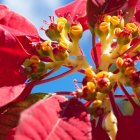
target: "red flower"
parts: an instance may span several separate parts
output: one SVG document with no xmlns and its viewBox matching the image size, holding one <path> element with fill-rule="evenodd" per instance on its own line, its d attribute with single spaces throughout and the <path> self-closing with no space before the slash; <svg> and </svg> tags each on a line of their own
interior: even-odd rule
<svg viewBox="0 0 140 140">
<path fill-rule="evenodd" d="M 64 16 L 67 18 L 69 17 L 65 16 L 68 13 L 73 20 L 77 19 L 76 20 L 81 23 L 81 24 L 86 30 L 88 26 L 84 23 L 88 23 L 89 27 L 90 28 L 93 35 L 93 47 L 91 53 L 93 60 L 94 61 L 96 66 L 99 70 L 100 72 L 99 64 L 100 66 L 102 52 L 101 49 L 102 42 L 96 43 L 95 42 L 95 31 L 96 33 L 99 31 L 96 31 L 95 27 L 98 22 L 102 22 L 103 19 L 102 19 L 104 15 L 116 15 L 120 14 L 120 16 L 124 17 L 125 22 L 135 22 L 140 23 L 140 2 L 137 0 L 102 0 L 96 1 L 98 0 L 90 0 L 80 1 L 77 0 L 65 6 L 60 8 L 55 11 L 57 16 Z M 140 126 L 139 117 L 140 115 L 139 110 L 140 112 L 140 107 L 135 103 L 133 99 L 122 85 L 121 88 L 125 95 L 132 105 L 134 109 L 134 111 L 131 116 L 125 115 L 123 115 L 115 102 L 114 96 L 110 92 L 109 96 L 113 110 L 118 122 L 118 130 L 116 138 L 116 140 L 137 140 L 138 138 Z M 93 120 L 92 125 L 92 139 L 99 140 L 108 140 L 110 139 L 105 131 L 102 126 L 104 116 L 100 116 L 97 125 Z M 131 50 L 137 46 L 139 42 L 139 35 L 138 37 L 133 39 L 131 43 L 132 48 L 131 48 L 127 50 L 128 54 Z M 112 42 L 111 47 L 115 47 L 117 42 Z M 118 42 L 122 42 L 127 41 L 125 37 L 123 41 L 118 39 Z M 85 21 L 79 20 L 85 18 L 85 20 L 87 16 L 87 21 Z M 139 79 L 139 74 L 135 77 L 135 79 Z M 109 57 L 105 54 L 106 56 L 102 59 Z M 77 14 L 82 10 L 81 14 Z M 139 95 L 139 91 L 135 94 Z M 83 5 L 86 5 L 87 3 L 87 8 Z M 100 33 L 98 33 L 99 38 L 100 37 Z M 116 74 L 118 70 L 114 72 Z M 118 12 L 121 10 L 123 12 Z M 136 60 L 136 58 L 133 59 Z M 106 60 L 109 61 L 109 59 Z M 105 62 L 104 65 L 106 65 Z M 84 97 L 84 95 L 81 96 Z M 75 10 L 70 10 L 73 9 Z M 128 40 L 129 42 L 129 37 Z"/>
</svg>

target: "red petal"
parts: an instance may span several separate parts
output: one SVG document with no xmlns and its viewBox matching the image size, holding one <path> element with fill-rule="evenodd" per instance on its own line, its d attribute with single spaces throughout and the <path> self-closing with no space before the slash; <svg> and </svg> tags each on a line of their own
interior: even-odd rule
<svg viewBox="0 0 140 140">
<path fill-rule="evenodd" d="M 87 0 L 75 0 L 77 1 L 72 2 L 69 4 L 65 6 L 59 8 L 55 10 L 56 15 L 59 17 L 62 17 L 60 16 L 67 18 L 71 22 L 75 21 L 75 20 L 80 22 L 84 30 L 88 29 L 88 27 L 86 19 L 86 4 Z"/>
<path fill-rule="evenodd" d="M 27 86 L 25 84 L 21 84 L 16 86 L 2 87 L 0 89 L 0 107 L 4 106 L 9 103 L 16 99 L 18 96 L 19 98 L 19 96 L 25 88 Z"/>
<path fill-rule="evenodd" d="M 104 14 L 112 14 L 117 12 L 117 10 L 119 10 L 126 2 L 126 0 L 99 0 L 101 1 L 93 0 L 87 0 L 87 18 L 88 22 L 91 27 L 94 27 L 97 21 L 98 19 L 99 21 L 99 16 L 103 15 Z"/>
<path fill-rule="evenodd" d="M 26 51 L 23 47 L 17 40 L 14 36 L 2 27 L 0 25 L 0 67 L 1 65 L 0 72 L 0 87 L 3 86 L 8 86 L 17 85 L 23 83 L 24 83 L 27 78 L 27 77 L 23 72 L 21 66 L 26 58 L 30 56 L 30 54 L 26 52 Z"/>
<path fill-rule="evenodd" d="M 134 22 L 138 22 L 136 23 L 140 24 L 140 1 L 138 1 L 138 3 L 136 5 L 136 9 L 135 14 L 132 20 Z"/>
<path fill-rule="evenodd" d="M 39 36 L 37 30 L 33 24 L 28 20 L 24 17 L 14 12 L 9 10 L 5 5 L 0 5 L 0 24 L 4 25 L 4 29 L 5 28 L 11 32 L 13 32 L 11 33 L 17 36 L 23 36 L 28 35 L 26 36 L 31 36 L 35 37 L 32 39 L 39 40 Z"/>
<path fill-rule="evenodd" d="M 61 140 L 59 139 L 68 140 L 74 139 L 77 140 L 84 140 L 91 139 L 91 128 L 89 115 L 87 113 L 85 108 L 82 103 L 81 103 L 76 99 L 71 99 L 68 101 L 63 97 L 61 96 L 55 95 L 43 101 L 41 101 L 37 103 L 28 109 L 24 111 L 21 115 L 21 118 L 19 122 L 19 126 L 17 127 L 17 131 L 15 136 L 15 140 L 34 139 L 40 139 Z"/>
</svg>

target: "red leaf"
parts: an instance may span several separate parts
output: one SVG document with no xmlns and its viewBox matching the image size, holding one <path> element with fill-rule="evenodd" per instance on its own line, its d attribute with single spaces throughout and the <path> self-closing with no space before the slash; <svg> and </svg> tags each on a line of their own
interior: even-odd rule
<svg viewBox="0 0 140 140">
<path fill-rule="evenodd" d="M 91 140 L 91 127 L 89 115 L 87 113 L 85 108 L 82 103 L 75 99 L 65 100 L 67 99 L 61 96 L 55 95 L 43 101 L 41 101 L 37 103 L 33 106 L 26 110 L 21 114 L 21 116 L 15 137 L 15 140 L 40 139 L 61 140 L 59 139 L 68 140 L 73 140 L 71 139 L 80 140 Z"/>
<path fill-rule="evenodd" d="M 16 99 L 22 92 L 25 88 L 27 86 L 25 84 L 21 84 L 16 86 L 2 87 L 0 89 L 0 107 L 4 106 L 9 103 Z"/>
<path fill-rule="evenodd" d="M 136 5 L 135 14 L 132 20 L 134 22 L 138 22 L 136 23 L 140 24 L 140 2 L 139 0 L 137 4 L 136 2 Z M 137 0 L 135 0 L 135 1 L 136 1 Z M 134 2 L 134 4 L 135 4 L 135 3 Z"/>
<path fill-rule="evenodd" d="M 4 139 L 5 140 L 14 140 L 14 136 L 16 131 L 16 128 L 13 128 Z"/>
<path fill-rule="evenodd" d="M 3 86 L 12 86 L 24 83 L 26 81 L 27 77 L 24 73 L 21 66 L 26 58 L 28 58 L 30 55 L 23 47 L 18 41 L 12 34 L 2 27 L 0 25 L 0 67 L 1 65 L 0 72 L 0 87 Z"/>
<path fill-rule="evenodd" d="M 96 66 L 96 68 L 98 68 L 101 60 L 101 43 L 96 43 L 96 44 L 91 50 L 91 55 L 94 62 Z"/>
<path fill-rule="evenodd" d="M 73 2 L 72 2 L 69 4 L 65 6 L 59 8 L 55 10 L 56 15 L 59 17 L 61 17 L 61 16 L 66 18 L 72 22 L 76 21 L 80 22 L 84 30 L 88 29 L 88 27 L 86 19 L 86 4 L 87 0 L 77 0 Z"/>
<path fill-rule="evenodd" d="M 9 139 L 10 140 L 14 138 L 15 133 L 15 129 L 18 124 L 19 119 L 20 115 L 21 112 L 32 105 L 38 101 L 48 97 L 50 97 L 50 95 L 43 93 L 39 93 L 35 94 L 31 94 L 23 100 L 22 100 L 18 102 L 13 102 L 5 106 L 0 108 L 0 131 L 1 129 L 0 134 L 0 140 L 5 138 L 5 136 L 7 140 Z"/>
<path fill-rule="evenodd" d="M 4 29 L 5 28 L 13 34 L 17 36 L 32 36 L 34 40 L 39 40 L 39 36 L 37 30 L 33 24 L 28 20 L 24 17 L 14 12 L 9 10 L 5 5 L 0 5 L 0 24 L 3 25 Z"/>
<path fill-rule="evenodd" d="M 99 17 L 100 16 L 104 14 L 112 14 L 118 12 L 116 11 L 123 7 L 126 2 L 126 0 L 99 0 L 101 1 L 93 0 L 87 0 L 87 20 L 90 26 L 90 27 L 94 27 L 97 22 L 97 20 L 100 20 Z"/>
<path fill-rule="evenodd" d="M 4 139 L 5 140 L 14 140 L 14 136 L 16 131 L 16 128 L 13 128 Z"/>
</svg>

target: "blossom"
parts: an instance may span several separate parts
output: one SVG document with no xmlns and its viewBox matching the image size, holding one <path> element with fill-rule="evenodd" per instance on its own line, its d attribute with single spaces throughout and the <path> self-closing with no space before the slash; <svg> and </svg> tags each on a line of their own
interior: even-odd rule
<svg viewBox="0 0 140 140">
<path fill-rule="evenodd" d="M 85 77 L 82 83 L 84 85 L 79 89 L 77 91 L 77 97 L 83 98 L 88 101 L 87 105 L 92 103 L 92 106 L 89 105 L 89 109 L 91 114 L 98 117 L 99 120 L 96 126 L 93 120 L 93 139 L 116 139 L 120 140 L 127 139 L 137 139 L 138 135 L 138 131 L 137 131 L 140 127 L 137 122 L 138 122 L 137 117 L 139 117 L 139 105 L 137 105 L 131 96 L 124 87 L 123 85 L 127 86 L 131 86 L 134 92 L 138 98 L 139 76 L 138 71 L 135 67 L 134 63 L 140 58 L 136 58 L 138 54 L 138 49 L 135 53 L 136 48 L 138 48 L 139 40 L 139 26 L 139 1 L 124 1 L 100 1 L 88 0 L 83 2 L 81 6 L 86 13 L 78 16 L 77 19 L 87 16 L 87 21 L 93 37 L 93 47 L 91 51 L 92 57 L 96 66 L 98 70 L 104 73 L 103 75 L 99 72 L 95 70 L 95 74 L 92 74 L 92 69 L 85 74 Z M 134 112 L 130 115 L 123 115 L 114 99 L 115 96 L 111 90 L 113 86 L 115 91 L 115 81 L 122 90 L 134 108 Z M 56 11 L 57 16 L 64 16 L 68 12 L 74 20 L 76 15 L 80 11 L 69 11 L 70 7 L 75 8 L 82 3 L 77 0 L 72 3 L 58 9 Z M 118 68 L 114 73 L 107 72 L 107 78 L 105 72 L 107 71 L 111 71 L 110 67 L 115 59 L 120 56 L 121 58 L 117 59 L 116 64 Z M 112 106 L 113 114 L 111 110 L 106 100 L 105 102 L 106 93 L 107 93 Z M 116 116 L 117 122 L 111 123 L 114 115 Z M 100 42 L 95 42 L 95 36 L 99 36 Z M 105 109 L 102 113 L 103 105 L 103 101 L 105 106 Z M 80 22 L 85 28 L 85 22 Z M 83 4 L 87 4 L 87 8 L 83 7 Z M 105 88 L 97 88 L 102 85 Z M 127 126 L 130 122 L 132 125 Z M 102 124 L 105 125 L 103 130 Z M 112 113 L 107 113 L 108 110 Z M 101 74 L 103 76 L 97 76 Z M 106 120 L 110 120 L 109 122 Z M 112 39 L 115 38 L 115 40 Z M 105 111 L 106 113 L 103 113 Z"/>
</svg>

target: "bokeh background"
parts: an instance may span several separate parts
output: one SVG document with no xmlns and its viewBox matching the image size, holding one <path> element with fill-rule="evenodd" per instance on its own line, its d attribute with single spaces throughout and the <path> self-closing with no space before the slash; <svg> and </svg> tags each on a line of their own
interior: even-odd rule
<svg viewBox="0 0 140 140">
<path fill-rule="evenodd" d="M 48 26 L 43 23 L 43 20 L 45 20 L 49 21 L 49 16 L 55 16 L 55 20 L 56 18 L 54 11 L 55 9 L 71 2 L 73 1 L 71 0 L 0 0 L 1 5 L 2 4 L 6 4 L 10 9 L 19 13 L 27 18 L 35 25 L 39 32 L 41 37 L 42 37 L 45 39 L 47 39 L 43 31 L 40 30 L 41 25 L 42 26 L 46 27 Z M 55 81 L 40 85 L 35 87 L 32 92 L 46 92 L 50 93 L 58 91 L 73 91 L 77 88 L 75 88 L 73 80 L 76 79 L 78 80 L 76 81 L 82 81 L 83 75 L 79 73 L 75 73 L 60 79 L 59 79 Z M 91 42 L 91 36 L 90 31 L 85 31 L 83 37 L 80 42 L 80 45 L 84 51 L 85 54 L 90 64 L 93 65 L 93 63 L 91 60 L 90 54 Z M 59 74 L 67 70 L 66 68 L 63 68 L 59 70 L 55 75 Z"/>
</svg>

